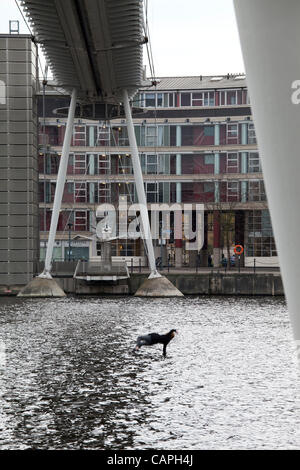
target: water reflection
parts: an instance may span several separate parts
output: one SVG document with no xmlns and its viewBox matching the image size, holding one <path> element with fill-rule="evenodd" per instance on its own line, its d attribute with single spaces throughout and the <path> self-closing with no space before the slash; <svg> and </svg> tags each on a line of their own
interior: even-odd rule
<svg viewBox="0 0 300 470">
<path fill-rule="evenodd" d="M 5 361 L 0 362 L 0 449 L 147 449 L 256 448 L 298 448 L 300 443 L 298 432 L 300 421 L 298 400 L 299 382 L 289 322 L 284 301 L 272 298 L 214 298 L 202 297 L 173 300 L 165 299 L 125 298 L 71 298 L 54 300 L 5 298 L 0 299 L 0 337 L 5 346 Z M 161 345 L 144 348 L 134 355 L 132 351 L 137 335 L 153 331 L 165 332 L 176 327 L 180 332 L 168 347 L 168 357 L 163 361 Z"/>
</svg>

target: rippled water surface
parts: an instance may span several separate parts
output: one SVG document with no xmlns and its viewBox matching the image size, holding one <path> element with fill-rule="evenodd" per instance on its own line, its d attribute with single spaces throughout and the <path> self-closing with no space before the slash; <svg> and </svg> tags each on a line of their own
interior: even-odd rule
<svg viewBox="0 0 300 470">
<path fill-rule="evenodd" d="M 271 298 L 193 297 L 175 300 L 165 299 L 146 300 L 131 297 L 105 298 L 69 298 L 63 299 L 42 299 L 26 300 L 14 298 L 0 298 L 0 449 L 248 449 L 260 448 L 291 449 L 300 447 L 299 377 L 286 307 L 283 300 Z M 136 336 L 155 331 L 162 333 L 176 327 L 180 334 L 169 344 L 167 359 L 162 359 L 162 345 L 143 348 L 136 354 L 132 352 Z"/>
</svg>

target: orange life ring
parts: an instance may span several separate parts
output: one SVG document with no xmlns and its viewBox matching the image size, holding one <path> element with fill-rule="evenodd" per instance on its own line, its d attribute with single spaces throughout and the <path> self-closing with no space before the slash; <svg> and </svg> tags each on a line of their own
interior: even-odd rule
<svg viewBox="0 0 300 470">
<path fill-rule="evenodd" d="M 234 249 L 234 253 L 237 255 L 241 255 L 244 251 L 244 249 L 242 245 L 235 245 Z"/>
</svg>

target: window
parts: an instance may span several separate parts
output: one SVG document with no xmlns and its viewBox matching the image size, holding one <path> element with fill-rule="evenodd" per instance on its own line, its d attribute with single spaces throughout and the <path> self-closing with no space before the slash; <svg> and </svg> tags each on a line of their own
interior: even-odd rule
<svg viewBox="0 0 300 470">
<path fill-rule="evenodd" d="M 214 106 L 215 104 L 215 94 L 212 90 L 211 92 L 198 92 L 192 93 L 192 106 Z"/>
<path fill-rule="evenodd" d="M 110 130 L 108 126 L 104 123 L 100 124 L 102 125 L 97 126 L 97 131 L 96 146 L 109 146 L 110 140 Z"/>
<path fill-rule="evenodd" d="M 146 192 L 147 202 L 149 203 L 153 203 L 158 202 L 158 183 L 146 183 Z"/>
<path fill-rule="evenodd" d="M 133 171 L 132 166 L 132 162 L 131 157 L 129 154 L 123 155 L 118 155 L 118 174 L 132 174 Z"/>
<path fill-rule="evenodd" d="M 98 174 L 106 174 L 110 173 L 110 155 L 103 154 L 99 154 L 98 157 Z"/>
<path fill-rule="evenodd" d="M 232 201 L 236 201 L 238 200 L 239 190 L 239 183 L 237 182 L 227 182 L 227 200 L 228 202 Z"/>
<path fill-rule="evenodd" d="M 212 125 L 208 126 L 204 126 L 204 136 L 214 136 L 214 126 Z"/>
<path fill-rule="evenodd" d="M 86 127 L 84 126 L 74 126 L 73 131 L 73 145 L 76 146 L 85 146 L 86 144 Z"/>
<path fill-rule="evenodd" d="M 227 104 L 230 105 L 236 105 L 237 103 L 237 91 L 227 91 Z"/>
<path fill-rule="evenodd" d="M 77 231 L 84 231 L 88 230 L 87 223 L 87 211 L 75 211 L 74 218 L 74 230 Z"/>
<path fill-rule="evenodd" d="M 157 172 L 158 168 L 157 161 L 158 160 L 157 155 L 153 154 L 149 155 L 146 155 L 146 174 L 157 174 Z"/>
<path fill-rule="evenodd" d="M 83 203 L 87 202 L 87 183 L 85 182 L 75 182 L 74 185 L 74 201 L 78 203 Z"/>
<path fill-rule="evenodd" d="M 203 192 L 206 193 L 213 193 L 214 191 L 215 185 L 214 187 L 214 182 L 204 182 L 203 185 Z"/>
<path fill-rule="evenodd" d="M 227 105 L 231 106 L 239 104 L 242 104 L 242 91 L 240 90 L 221 90 L 220 93 L 220 105 Z"/>
<path fill-rule="evenodd" d="M 153 93 L 145 93 L 145 106 L 148 107 L 155 107 L 155 94 Z"/>
<path fill-rule="evenodd" d="M 95 200 L 95 201 L 99 203 L 110 203 L 111 201 L 111 187 L 110 183 L 100 182 L 99 181 L 96 189 Z"/>
<path fill-rule="evenodd" d="M 163 95 L 162 93 L 158 93 L 157 96 L 157 107 L 162 107 L 163 105 Z"/>
<path fill-rule="evenodd" d="M 215 158 L 214 154 L 207 154 L 205 155 L 204 156 L 204 162 L 206 165 L 210 164 L 214 164 L 215 160 Z"/>
<path fill-rule="evenodd" d="M 252 144 L 253 145 L 257 144 L 256 134 L 254 126 L 254 123 L 249 123 L 248 126 L 248 144 Z"/>
<path fill-rule="evenodd" d="M 74 154 L 74 174 L 86 174 L 86 155 L 84 154 Z"/>
<path fill-rule="evenodd" d="M 250 152 L 248 158 L 248 172 L 251 173 L 259 173 L 262 171 L 258 152 Z"/>
<path fill-rule="evenodd" d="M 230 173 L 237 173 L 239 169 L 239 157 L 238 153 L 228 153 L 227 156 L 227 172 Z"/>
<path fill-rule="evenodd" d="M 174 107 L 174 93 L 170 93 L 168 94 L 169 98 L 169 107 Z"/>
<path fill-rule="evenodd" d="M 260 211 L 251 211 L 248 215 L 247 219 L 248 231 L 248 237 L 246 247 L 246 255 L 253 257 L 259 257 L 263 256 L 266 257 L 277 256 L 277 252 L 270 217 L 268 210 L 264 210 Z"/>
<path fill-rule="evenodd" d="M 191 93 L 181 93 L 181 106 L 190 106 L 191 104 Z"/>
<path fill-rule="evenodd" d="M 266 199 L 266 195 L 265 193 L 264 182 L 261 180 L 257 181 L 249 181 L 248 186 L 248 200 L 251 201 L 265 201 Z"/>
<path fill-rule="evenodd" d="M 148 146 L 156 146 L 157 144 L 157 127 L 155 126 L 147 126 L 146 129 L 146 140 L 145 145 Z"/>
<path fill-rule="evenodd" d="M 227 124 L 227 143 L 234 143 L 232 144 L 238 143 L 238 124 Z"/>
</svg>

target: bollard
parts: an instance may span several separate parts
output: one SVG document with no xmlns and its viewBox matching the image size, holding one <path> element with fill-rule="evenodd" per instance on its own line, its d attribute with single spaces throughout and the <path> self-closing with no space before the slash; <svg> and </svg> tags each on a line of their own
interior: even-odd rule
<svg viewBox="0 0 300 470">
<path fill-rule="evenodd" d="M 240 274 L 240 254 L 238 257 L 238 271 Z"/>
<path fill-rule="evenodd" d="M 139 271 L 141 274 L 141 258 L 139 258 Z"/>
<path fill-rule="evenodd" d="M 131 273 L 133 273 L 133 258 L 131 258 Z"/>
<path fill-rule="evenodd" d="M 256 271 L 256 260 L 254 257 L 254 275 Z"/>
</svg>

